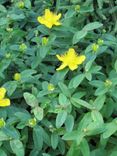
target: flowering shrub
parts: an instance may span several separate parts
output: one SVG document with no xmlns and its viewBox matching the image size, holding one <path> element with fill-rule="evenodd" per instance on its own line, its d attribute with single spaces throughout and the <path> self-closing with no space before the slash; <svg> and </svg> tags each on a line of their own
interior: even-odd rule
<svg viewBox="0 0 117 156">
<path fill-rule="evenodd" d="M 0 156 L 88 156 L 117 156 L 117 41 L 116 37 L 117 33 L 117 0 L 39 0 L 0 0 L 0 76 Z"/>
</svg>

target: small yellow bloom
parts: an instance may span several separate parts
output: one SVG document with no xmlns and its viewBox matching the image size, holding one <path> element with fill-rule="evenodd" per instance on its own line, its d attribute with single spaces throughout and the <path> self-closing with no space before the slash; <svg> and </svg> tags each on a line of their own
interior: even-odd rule
<svg viewBox="0 0 117 156">
<path fill-rule="evenodd" d="M 6 89 L 2 87 L 0 89 L 0 107 L 5 107 L 10 105 L 10 100 L 8 98 L 4 98 L 6 93 Z"/>
<path fill-rule="evenodd" d="M 48 86 L 48 91 L 53 91 L 55 88 L 53 84 L 49 83 Z"/>
<path fill-rule="evenodd" d="M 19 73 L 15 73 L 14 76 L 14 80 L 19 81 L 21 80 L 21 74 Z"/>
<path fill-rule="evenodd" d="M 51 28 L 52 28 L 53 25 L 56 25 L 57 26 L 62 24 L 59 22 L 59 20 L 61 17 L 61 13 L 58 14 L 58 15 L 52 12 L 48 9 L 45 9 L 45 14 L 43 16 L 39 16 L 37 17 L 37 21 L 40 22 L 40 23 L 45 25 L 46 27 Z"/>
<path fill-rule="evenodd" d="M 56 55 L 59 60 L 62 61 L 62 65 L 58 68 L 55 70 L 61 70 L 68 66 L 70 69 L 70 70 L 74 71 L 73 70 L 77 69 L 79 65 L 83 63 L 86 58 L 85 55 L 81 55 L 79 56 L 75 51 L 73 48 L 70 48 L 66 53 L 60 56 L 61 55 Z"/>
<path fill-rule="evenodd" d="M 0 118 L 0 128 L 3 128 L 5 125 L 6 124 L 3 118 Z"/>
</svg>

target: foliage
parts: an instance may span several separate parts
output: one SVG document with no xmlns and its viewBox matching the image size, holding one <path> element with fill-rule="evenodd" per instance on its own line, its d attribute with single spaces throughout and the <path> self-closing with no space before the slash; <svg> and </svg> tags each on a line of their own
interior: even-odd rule
<svg viewBox="0 0 117 156">
<path fill-rule="evenodd" d="M 11 104 L 7 107 L 2 107 L 2 102 L 0 109 L 0 156 L 48 156 L 57 156 L 61 155 L 68 156 L 117 156 L 117 41 L 116 37 L 117 33 L 117 1 L 113 0 L 21 0 L 0 0 L 0 75 L 0 87 L 5 88 L 7 92 L 6 96 Z M 86 59 L 78 66 L 74 65 L 72 55 L 68 58 L 66 53 L 70 48 L 73 48 L 77 54 L 74 60 L 81 55 L 85 55 Z M 64 58 L 64 67 L 60 71 L 56 70 L 61 64 L 60 58 Z M 45 9 L 50 9 L 52 13 L 45 18 L 44 14 Z M 71 59 L 75 70 L 70 70 L 68 67 Z M 47 19 L 52 18 L 50 26 Z M 59 61 L 57 57 L 59 55 Z"/>
</svg>

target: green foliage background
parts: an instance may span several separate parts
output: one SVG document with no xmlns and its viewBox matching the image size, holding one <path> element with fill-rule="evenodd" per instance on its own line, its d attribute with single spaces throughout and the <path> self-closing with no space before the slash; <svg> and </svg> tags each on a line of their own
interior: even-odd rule
<svg viewBox="0 0 117 156">
<path fill-rule="evenodd" d="M 6 125 L 0 128 L 0 156 L 29 156 L 87 156 L 117 156 L 117 71 L 117 40 L 116 36 L 117 32 L 117 1 L 113 0 L 28 0 L 24 0 L 25 7 L 21 8 L 19 6 L 19 0 L 0 0 L 0 81 L 0 85 L 5 87 L 7 90 L 7 95 L 11 100 L 11 107 L 0 108 L 0 118 L 4 118 Z M 60 54 L 72 47 L 80 54 L 85 54 L 87 59 L 77 70 L 71 71 L 67 68 L 59 72 L 55 70 L 59 66 L 59 62 L 56 57 L 56 54 Z M 47 8 L 58 13 L 62 13 L 61 24 L 63 25 L 49 29 L 37 22 L 37 17 L 43 15 L 44 11 Z M 92 44 L 97 43 L 98 39 L 103 39 L 104 42 L 95 53 L 92 49 Z M 16 81 L 12 78 L 15 73 L 21 73 L 21 81 Z M 51 91 L 47 89 L 50 83 L 54 85 L 55 89 Z M 27 48 L 23 50 L 19 48 L 22 43 L 26 44 Z M 48 37 L 48 43 L 43 45 L 43 37 Z"/>
</svg>

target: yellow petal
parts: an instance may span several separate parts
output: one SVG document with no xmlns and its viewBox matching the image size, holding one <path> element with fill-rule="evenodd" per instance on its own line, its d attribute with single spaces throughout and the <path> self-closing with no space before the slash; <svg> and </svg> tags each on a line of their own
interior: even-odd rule
<svg viewBox="0 0 117 156">
<path fill-rule="evenodd" d="M 72 71 L 78 68 L 78 65 L 74 64 L 70 64 L 69 67 L 71 71 L 72 69 Z"/>
<path fill-rule="evenodd" d="M 62 14 L 60 12 L 57 16 L 57 20 L 59 20 L 60 19 Z"/>
<path fill-rule="evenodd" d="M 58 26 L 62 24 L 60 22 L 56 22 L 55 21 L 54 25 Z"/>
<path fill-rule="evenodd" d="M 67 65 L 63 63 L 60 67 L 56 69 L 58 71 L 64 69 Z"/>
<path fill-rule="evenodd" d="M 46 21 L 44 24 L 46 27 L 51 28 L 52 28 L 52 25 L 54 25 L 50 22 Z"/>
<path fill-rule="evenodd" d="M 69 48 L 68 52 L 66 53 L 71 54 L 76 54 L 75 50 L 73 48 Z"/>
<path fill-rule="evenodd" d="M 49 9 L 45 9 L 45 18 L 51 18 L 52 14 L 52 13 Z"/>
<path fill-rule="evenodd" d="M 0 99 L 3 99 L 6 93 L 6 89 L 2 87 L 0 89 Z"/>
<path fill-rule="evenodd" d="M 63 57 L 59 55 L 57 55 L 55 56 L 59 59 L 57 60 L 63 61 Z"/>
<path fill-rule="evenodd" d="M 43 23 L 46 27 L 51 28 L 52 28 L 52 23 L 47 21 L 44 17 L 39 16 L 37 19 L 39 23 L 40 22 L 42 25 Z"/>
<path fill-rule="evenodd" d="M 5 107 L 10 105 L 10 100 L 6 98 L 7 99 L 0 99 L 0 107 Z"/>
<path fill-rule="evenodd" d="M 86 56 L 84 55 L 80 55 L 82 56 L 78 56 L 77 61 L 77 63 L 78 65 L 83 63 L 86 58 Z"/>
<path fill-rule="evenodd" d="M 45 22 L 44 17 L 38 16 L 37 19 L 38 22 L 42 24 L 46 23 Z"/>
</svg>

